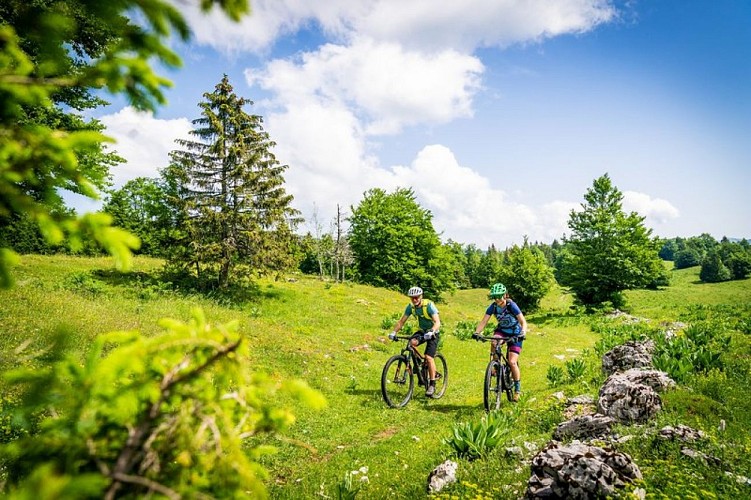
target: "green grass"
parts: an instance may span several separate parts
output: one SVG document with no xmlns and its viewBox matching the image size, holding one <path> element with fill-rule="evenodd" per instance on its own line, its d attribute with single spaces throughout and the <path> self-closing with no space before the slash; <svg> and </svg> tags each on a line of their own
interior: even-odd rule
<svg viewBox="0 0 751 500">
<path fill-rule="evenodd" d="M 384 362 L 402 346 L 387 341 L 384 319 L 402 311 L 408 301 L 396 292 L 348 283 L 339 285 L 300 275 L 260 280 L 255 299 L 241 304 L 170 291 L 156 280 L 161 261 L 137 257 L 134 274 L 122 275 L 112 272 L 110 260 L 59 256 L 25 256 L 16 273 L 17 287 L 0 292 L 0 365 L 4 369 L 35 361 L 25 355 L 42 349 L 56 330 L 65 329 L 74 352 L 83 353 L 96 335 L 111 330 L 136 329 L 148 335 L 158 334 L 157 320 L 165 316 L 186 320 L 192 307 L 201 306 L 213 323 L 239 320 L 252 352 L 248 369 L 269 372 L 277 378 L 302 378 L 325 395 L 329 404 L 323 411 L 294 408 L 297 421 L 286 435 L 264 438 L 278 450 L 262 462 L 268 471 L 267 486 L 272 498 L 320 498 L 320 494 L 334 497 L 347 472 L 367 466 L 369 482 L 361 490 L 362 498 L 423 497 L 429 471 L 452 455 L 452 449 L 442 442 L 457 423 L 479 420 L 483 414 L 482 382 L 489 344 L 458 340 L 451 334 L 459 321 L 480 321 L 488 302 L 485 290 L 468 290 L 446 295 L 438 305 L 443 323 L 443 349 L 449 363 L 449 389 L 441 400 L 427 400 L 420 390 L 404 409 L 387 409 L 380 395 L 380 375 Z M 561 417 L 561 406 L 550 394 L 563 389 L 567 396 L 596 395 L 603 378 L 593 347 L 600 337 L 589 328 L 593 318 L 574 313 L 572 297 L 557 287 L 543 300 L 540 312 L 527 314 L 530 329 L 520 361 L 524 396 L 518 405 L 503 404 L 501 411 L 511 415 L 515 423 L 511 437 L 482 459 L 459 460 L 459 481 L 450 492 L 461 497 L 519 498 L 524 492 L 530 469 L 516 457 L 506 457 L 506 448 L 521 446 L 527 459 L 546 443 Z M 733 365 L 742 376 L 729 381 L 697 379 L 693 388 L 680 389 L 665 396 L 665 409 L 654 425 L 672 422 L 712 429 L 712 451 L 722 450 L 723 441 L 747 450 L 750 413 L 740 395 L 715 394 L 717 383 L 749 384 L 742 372 L 748 365 L 748 335 L 736 335 Z M 698 282 L 698 268 L 672 272 L 672 286 L 660 291 L 627 291 L 628 312 L 654 323 L 691 320 L 699 313 L 719 318 L 751 318 L 751 281 L 706 285 Z M 655 443 L 645 435 L 622 446 L 644 470 L 648 495 L 671 497 L 678 483 L 689 496 L 705 488 L 719 495 L 735 491 L 721 473 L 701 484 L 695 479 L 671 483 L 667 479 L 681 452 Z M 566 374 L 566 362 L 582 358 L 588 365 L 583 377 L 555 388 L 549 387 L 545 374 L 550 366 L 560 366 Z M 748 459 L 733 451 L 733 471 L 751 477 Z M 721 418 L 729 424 L 725 435 L 714 432 Z M 703 477 L 705 470 L 685 464 L 691 474 Z"/>
</svg>

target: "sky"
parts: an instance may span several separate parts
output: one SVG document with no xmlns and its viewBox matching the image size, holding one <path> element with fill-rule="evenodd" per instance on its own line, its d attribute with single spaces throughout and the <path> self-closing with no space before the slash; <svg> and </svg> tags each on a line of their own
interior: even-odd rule
<svg viewBox="0 0 751 500">
<path fill-rule="evenodd" d="M 217 12 L 200 15 L 191 1 L 176 3 L 191 24 L 194 36 L 189 44 L 175 42 L 173 47 L 184 61 L 181 69 L 161 71 L 175 84 L 166 94 L 169 103 L 153 114 L 138 113 L 116 97 L 96 114 L 116 142 L 114 149 L 128 161 L 112 170 L 116 187 L 137 176 L 158 177 L 177 138 L 186 138 L 200 112 L 198 104 L 227 74 L 236 94 L 255 102 L 246 111 L 263 116 L 265 128 L 277 145 L 273 152 L 285 166 L 285 185 L 306 221 L 298 230 L 315 232 L 315 220 L 327 231 L 338 207 L 349 213 L 370 189 L 413 188 L 418 204 L 432 213 L 434 227 L 444 241 L 504 248 L 525 241 L 549 243 L 568 234 L 569 213 L 580 208 L 595 179 L 607 173 L 624 196 L 623 210 L 639 212 L 655 236 L 670 238 L 709 234 L 717 239 L 751 237 L 751 0 L 481 0 L 251 0 L 253 13 L 237 24 Z M 92 207 L 79 201 L 72 204 L 82 212 Z"/>
</svg>

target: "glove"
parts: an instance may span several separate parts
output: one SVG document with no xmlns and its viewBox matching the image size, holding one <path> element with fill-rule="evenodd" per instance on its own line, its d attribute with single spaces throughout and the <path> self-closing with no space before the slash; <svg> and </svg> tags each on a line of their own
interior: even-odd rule
<svg viewBox="0 0 751 500">
<path fill-rule="evenodd" d="M 396 332 L 392 331 L 388 336 L 390 340 L 394 341 L 398 340 L 396 338 Z"/>
<path fill-rule="evenodd" d="M 481 337 L 481 335 L 477 333 L 473 333 L 472 336 L 473 339 L 477 341 L 479 341 Z"/>
<path fill-rule="evenodd" d="M 426 340 L 433 338 L 434 334 L 434 332 L 432 331 L 428 331 L 423 334 L 423 338 Z"/>
</svg>

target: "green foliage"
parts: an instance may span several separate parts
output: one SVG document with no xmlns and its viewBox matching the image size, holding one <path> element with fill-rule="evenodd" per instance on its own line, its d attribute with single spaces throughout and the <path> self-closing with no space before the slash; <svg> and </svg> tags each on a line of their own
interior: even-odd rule
<svg viewBox="0 0 751 500">
<path fill-rule="evenodd" d="M 95 280 L 90 272 L 78 272 L 69 276 L 63 285 L 68 289 L 91 297 L 95 297 L 106 294 L 106 287 L 101 281 Z"/>
<path fill-rule="evenodd" d="M 622 291 L 646 287 L 662 274 L 662 264 L 658 256 L 659 240 L 651 238 L 651 231 L 644 226 L 644 217 L 634 212 L 627 215 L 622 210 L 623 195 L 612 183 L 607 173 L 593 182 L 593 186 L 585 194 L 585 202 L 580 211 L 571 210 L 568 225 L 572 232 L 566 243 L 567 257 L 563 262 L 567 268 L 564 273 L 566 286 L 570 286 L 576 297 L 582 304 L 590 306 L 609 302 L 616 308 L 623 303 Z"/>
<path fill-rule="evenodd" d="M 342 480 L 337 485 L 335 498 L 339 500 L 354 500 L 369 482 L 368 474 L 368 467 L 361 467 L 360 469 L 347 472 Z"/>
<path fill-rule="evenodd" d="M 686 249 L 677 251 L 675 254 L 674 263 L 676 269 L 682 269 L 700 265 L 702 260 L 702 256 L 697 249 L 693 248 L 688 248 Z"/>
<path fill-rule="evenodd" d="M 385 317 L 381 321 L 381 330 L 391 330 L 399 319 L 400 319 L 403 313 L 396 312 L 398 313 L 392 313 Z M 409 324 L 408 322 L 405 326 Z"/>
<path fill-rule="evenodd" d="M 564 380 L 564 373 L 563 368 L 557 365 L 549 365 L 546 375 L 547 380 L 550 387 L 557 387 L 563 384 Z"/>
<path fill-rule="evenodd" d="M 153 58 L 166 67 L 177 67 L 181 61 L 166 45 L 173 32 L 186 41 L 189 37 L 189 27 L 177 8 L 163 0 L 126 0 L 115 4 L 80 0 L 52 0 L 41 2 L 10 0 L 0 8 L 0 198 L 0 217 L 24 215 L 38 226 L 47 243 L 54 246 L 68 241 L 73 251 L 85 240 L 94 240 L 115 257 L 118 268 L 128 269 L 131 251 L 138 248 L 138 240 L 121 230 L 116 230 L 108 217 L 78 218 L 62 210 L 61 189 L 96 199 L 99 191 L 109 184 L 109 168 L 123 160 L 104 149 L 104 143 L 111 141 L 102 134 L 103 126 L 95 120 L 85 122 L 75 111 L 94 108 L 105 103 L 92 95 L 92 89 L 106 88 L 112 94 L 124 94 L 137 109 L 153 110 L 165 101 L 162 89 L 171 83 L 153 71 L 148 61 Z M 200 7 L 206 12 L 216 4 L 235 20 L 249 9 L 246 0 L 225 1 L 205 0 Z M 9 247 L 0 250 L 0 287 L 10 287 L 10 269 L 16 255 Z M 130 23 L 132 18 L 141 19 L 139 24 Z"/>
<path fill-rule="evenodd" d="M 586 370 L 586 365 L 584 361 L 580 358 L 574 358 L 576 359 L 567 360 L 565 363 L 566 371 L 570 382 L 574 382 L 582 378 Z"/>
<path fill-rule="evenodd" d="M 686 382 L 688 378 L 697 373 L 706 373 L 713 369 L 723 369 L 723 364 L 721 354 L 726 348 L 729 342 L 729 336 L 721 331 L 715 322 L 704 322 L 689 326 L 680 334 L 670 338 L 657 337 L 656 348 L 653 358 L 653 365 L 658 369 L 666 372 L 677 382 Z"/>
<path fill-rule="evenodd" d="M 453 333 L 456 338 L 463 341 L 469 340 L 475 332 L 475 323 L 470 321 L 458 321 Z"/>
<path fill-rule="evenodd" d="M 248 369 L 246 348 L 234 324 L 209 326 L 200 310 L 195 310 L 189 323 L 165 319 L 160 322 L 166 333 L 148 338 L 134 332 L 115 332 L 97 337 L 83 363 L 65 356 L 45 367 L 19 369 L 5 374 L 5 380 L 22 392 L 21 403 L 12 410 L 13 421 L 25 435 L 2 446 L 0 452 L 8 472 L 5 493 L 18 499 L 39 491 L 40 484 L 56 485 L 56 489 L 45 488 L 50 498 L 113 497 L 123 492 L 139 496 L 147 494 L 226 497 L 264 495 L 264 471 L 255 461 L 269 450 L 261 446 L 248 446 L 245 439 L 256 434 L 286 429 L 293 420 L 292 415 L 270 403 L 278 387 L 272 380 Z M 320 395 L 298 380 L 285 383 L 281 390 L 317 408 L 325 404 Z M 50 351 L 60 354 L 58 347 Z"/>
<path fill-rule="evenodd" d="M 179 207 L 187 224 L 185 239 L 174 244 L 169 259 L 170 267 L 221 289 L 229 287 L 230 279 L 252 278 L 255 274 L 289 269 L 293 264 L 289 250 L 293 243 L 292 226 L 296 223 L 299 212 L 291 207 L 292 196 L 285 192 L 283 173 L 288 167 L 279 163 L 271 150 L 275 144 L 262 126 L 262 116 L 247 114 L 242 108 L 253 101 L 236 96 L 226 74 L 211 93 L 203 94 L 206 101 L 199 103 L 203 116 L 192 121 L 196 128 L 190 132 L 196 140 L 177 140 L 182 149 L 171 152 L 172 163 L 170 170 L 179 185 Z"/>
<path fill-rule="evenodd" d="M 405 291 L 410 287 L 417 285 L 424 289 L 427 296 L 437 299 L 441 293 L 453 288 L 453 272 L 456 267 L 452 259 L 452 254 L 443 247 L 432 223 L 432 214 L 419 206 L 411 189 L 398 189 L 388 195 L 384 190 L 376 188 L 368 191 L 357 207 L 353 208 L 350 220 L 349 241 L 356 260 L 357 275 L 363 283 Z"/>
<path fill-rule="evenodd" d="M 544 254 L 537 248 L 531 247 L 525 239 L 523 247 L 514 246 L 505 252 L 505 261 L 498 274 L 498 280 L 506 285 L 511 296 L 517 303 L 523 311 L 534 311 L 538 309 L 541 300 L 551 288 L 553 277 L 553 273 Z"/>
<path fill-rule="evenodd" d="M 712 283 L 731 280 L 744 279 L 751 274 L 751 250 L 747 244 L 743 245 L 739 243 L 732 243 L 728 241 L 723 241 L 720 245 L 715 247 L 708 251 L 707 255 L 702 264 L 699 277 L 703 281 Z"/>
<path fill-rule="evenodd" d="M 731 280 L 732 276 L 730 271 L 723 262 L 719 251 L 713 249 L 707 256 L 702 263 L 702 264 L 699 276 L 702 281 L 709 283 L 714 283 Z"/>
<path fill-rule="evenodd" d="M 498 411 L 493 411 L 484 415 L 478 420 L 458 423 L 454 425 L 452 435 L 444 439 L 444 443 L 449 445 L 458 457 L 471 460 L 483 457 L 506 440 L 514 427 L 514 419 L 510 414 Z"/>
<path fill-rule="evenodd" d="M 101 211 L 112 215 L 114 224 L 127 230 L 138 237 L 141 242 L 140 253 L 156 256 L 162 256 L 166 254 L 180 222 L 174 209 L 168 202 L 168 193 L 161 183 L 153 179 L 141 177 L 128 181 L 122 188 L 111 191 Z"/>
</svg>

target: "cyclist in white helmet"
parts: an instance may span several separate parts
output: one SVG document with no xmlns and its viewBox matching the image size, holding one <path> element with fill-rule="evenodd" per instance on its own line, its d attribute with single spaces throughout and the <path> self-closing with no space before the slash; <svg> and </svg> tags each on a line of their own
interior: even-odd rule
<svg viewBox="0 0 751 500">
<path fill-rule="evenodd" d="M 426 396 L 432 396 L 435 391 L 436 370 L 434 358 L 437 352 L 440 321 L 438 310 L 431 300 L 423 299 L 423 290 L 417 286 L 409 288 L 407 294 L 410 298 L 410 303 L 406 307 L 404 313 L 397 323 L 389 336 L 391 340 L 396 340 L 396 336 L 410 316 L 414 316 L 418 319 L 419 330 L 412 336 L 411 345 L 415 348 L 421 344 L 426 343 L 424 354 L 428 367 L 430 381 L 426 391 Z"/>
</svg>

